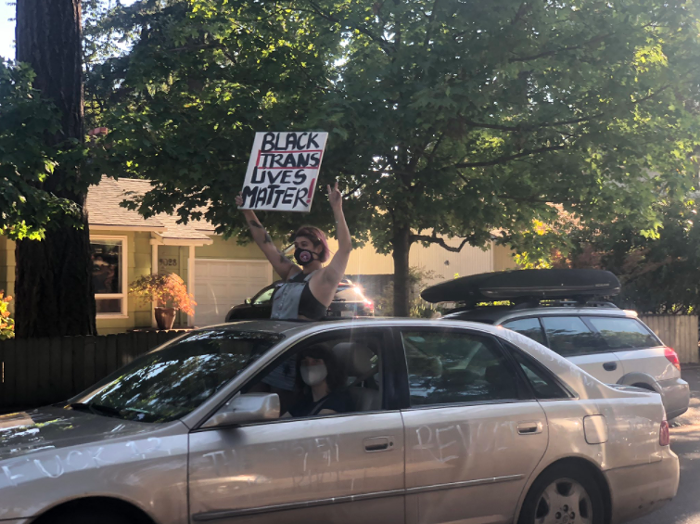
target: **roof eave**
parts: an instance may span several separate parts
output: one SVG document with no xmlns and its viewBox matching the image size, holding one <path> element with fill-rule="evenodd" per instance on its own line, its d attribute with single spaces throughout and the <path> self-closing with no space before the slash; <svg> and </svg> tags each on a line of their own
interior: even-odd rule
<svg viewBox="0 0 700 524">
<path fill-rule="evenodd" d="M 200 247 L 213 244 L 213 240 L 209 238 L 203 239 L 174 238 L 167 237 L 165 238 L 157 234 L 156 238 L 151 238 L 151 244 L 157 245 L 174 246 L 191 246 Z"/>
<path fill-rule="evenodd" d="M 164 226 L 146 225 L 134 225 L 112 224 L 91 224 L 89 226 L 90 230 L 95 231 L 119 230 L 126 231 L 157 232 L 164 232 L 168 229 Z"/>
</svg>

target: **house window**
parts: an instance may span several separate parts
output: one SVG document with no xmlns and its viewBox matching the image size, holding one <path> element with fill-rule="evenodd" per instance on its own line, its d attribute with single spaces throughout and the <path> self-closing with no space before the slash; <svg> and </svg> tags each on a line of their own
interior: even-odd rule
<svg viewBox="0 0 700 524">
<path fill-rule="evenodd" d="M 126 266 L 125 262 L 126 238 L 116 237 L 92 237 L 91 242 L 92 274 L 95 295 L 97 316 L 105 316 L 126 315 L 127 285 Z"/>
</svg>

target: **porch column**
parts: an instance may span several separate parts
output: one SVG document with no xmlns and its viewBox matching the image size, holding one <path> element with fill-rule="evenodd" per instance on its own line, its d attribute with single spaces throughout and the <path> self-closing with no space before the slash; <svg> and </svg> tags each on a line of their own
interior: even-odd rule
<svg viewBox="0 0 700 524">
<path fill-rule="evenodd" d="M 158 272 L 158 248 L 159 244 L 156 239 L 151 239 L 152 255 L 152 263 L 151 274 L 155 276 Z M 152 302 L 152 327 L 156 328 L 157 326 L 154 309 L 155 309 L 155 305 Z"/>
<path fill-rule="evenodd" d="M 188 280 L 187 284 L 188 292 L 194 295 L 195 287 L 195 248 L 194 244 L 189 246 L 188 269 Z M 188 317 L 188 326 L 193 327 L 195 319 L 194 314 L 190 314 Z"/>
</svg>

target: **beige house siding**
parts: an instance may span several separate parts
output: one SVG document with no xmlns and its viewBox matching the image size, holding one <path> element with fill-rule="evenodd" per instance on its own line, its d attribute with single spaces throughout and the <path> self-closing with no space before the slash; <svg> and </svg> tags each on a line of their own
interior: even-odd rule
<svg viewBox="0 0 700 524">
<path fill-rule="evenodd" d="M 151 274 L 152 256 L 151 234 L 146 232 L 100 231 L 94 233 L 103 236 L 115 235 L 128 237 L 128 282 L 130 283 L 141 276 Z M 128 318 L 97 319 L 98 334 L 120 333 L 135 328 L 151 328 L 152 316 L 151 305 L 138 300 L 131 295 L 128 299 Z M 211 245 L 195 247 L 195 259 L 263 259 L 264 256 L 255 245 L 239 246 L 234 239 L 225 240 L 215 235 Z M 158 273 L 176 273 L 188 284 L 189 256 L 189 247 L 158 245 Z M 175 327 L 187 326 L 187 316 L 180 312 L 177 317 Z"/>
<path fill-rule="evenodd" d="M 128 279 L 129 283 L 142 275 L 150 273 L 151 263 L 150 233 L 117 231 L 94 231 L 94 236 L 104 236 L 127 237 L 127 261 Z M 119 333 L 137 327 L 151 327 L 151 310 L 150 305 L 137 302 L 134 297 L 128 296 L 127 301 L 128 318 L 98 318 L 96 322 L 98 334 L 106 334 Z M 5 289 L 8 294 L 14 296 L 15 274 L 15 258 L 14 254 L 15 242 L 4 237 L 0 237 L 0 289 Z"/>
<path fill-rule="evenodd" d="M 496 271 L 513 270 L 518 268 L 514 258 L 515 253 L 510 247 L 501 245 L 493 245 L 493 270 Z"/>
<path fill-rule="evenodd" d="M 226 240 L 219 236 L 212 236 L 213 244 L 196 248 L 196 258 L 211 259 L 245 260 L 252 259 L 264 259 L 265 257 L 256 245 L 252 243 L 245 245 L 239 245 L 234 237 Z"/>
<path fill-rule="evenodd" d="M 491 246 L 484 250 L 470 246 L 466 246 L 459 252 L 451 252 L 437 245 L 424 246 L 419 244 L 414 244 L 411 248 L 409 259 L 410 266 L 420 268 L 433 274 L 433 280 L 449 279 L 454 278 L 455 274 L 462 276 L 516 267 L 509 255 L 509 249 Z M 351 254 L 346 272 L 349 275 L 385 275 L 394 273 L 393 260 L 391 255 L 378 254 L 370 243 L 356 249 Z M 338 245 L 336 239 L 329 239 L 329 247 L 333 251 L 337 250 Z M 451 246 L 459 246 L 459 240 L 445 240 Z"/>
<path fill-rule="evenodd" d="M 152 259 L 151 233 L 117 230 L 93 230 L 91 236 L 102 237 L 127 237 L 127 280 L 129 284 L 140 277 L 151 273 Z M 150 328 L 152 320 L 152 312 L 150 303 L 145 303 L 132 296 L 127 297 L 127 317 L 97 318 L 96 322 L 98 333 L 102 335 L 119 333 L 138 328 Z M 254 244 L 239 246 L 234 239 L 224 240 L 220 237 L 214 235 L 213 244 L 195 248 L 195 258 L 240 260 L 247 259 L 264 259 L 264 256 Z M 189 246 L 172 246 L 158 245 L 158 271 L 177 273 L 187 284 L 189 264 Z M 14 296 L 15 274 L 15 242 L 0 236 L 0 289 L 4 289 L 7 295 Z M 178 326 L 187 326 L 187 316 L 181 313 L 176 321 Z M 10 310 L 14 312 L 13 302 Z"/>
<path fill-rule="evenodd" d="M 411 249 L 410 258 L 410 265 L 424 270 L 430 273 L 428 281 L 453 279 L 457 275 L 462 276 L 493 271 L 493 254 L 490 247 L 484 250 L 470 246 L 464 246 L 460 252 L 452 252 L 434 244 L 427 247 L 420 244 L 414 244 Z M 460 242 L 456 240 L 445 240 L 448 245 L 458 247 Z"/>
</svg>

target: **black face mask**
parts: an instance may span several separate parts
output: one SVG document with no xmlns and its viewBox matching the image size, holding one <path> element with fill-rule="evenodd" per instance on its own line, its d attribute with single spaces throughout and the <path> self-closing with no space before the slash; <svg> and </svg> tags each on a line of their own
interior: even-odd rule
<svg viewBox="0 0 700 524">
<path fill-rule="evenodd" d="M 297 248 L 294 253 L 294 258 L 301 266 L 305 266 L 309 264 L 315 260 L 314 255 L 318 256 L 319 255 L 308 250 Z"/>
</svg>

